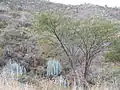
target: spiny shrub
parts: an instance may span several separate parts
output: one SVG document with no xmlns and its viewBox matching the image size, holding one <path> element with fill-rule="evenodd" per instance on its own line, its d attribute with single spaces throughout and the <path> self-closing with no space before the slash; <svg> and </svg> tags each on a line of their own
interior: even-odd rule
<svg viewBox="0 0 120 90">
<path fill-rule="evenodd" d="M 58 76 L 62 71 L 62 67 L 59 61 L 55 60 L 49 60 L 47 63 L 47 76 Z"/>
<path fill-rule="evenodd" d="M 0 29 L 5 28 L 9 25 L 8 24 L 6 21 L 0 21 Z"/>
</svg>

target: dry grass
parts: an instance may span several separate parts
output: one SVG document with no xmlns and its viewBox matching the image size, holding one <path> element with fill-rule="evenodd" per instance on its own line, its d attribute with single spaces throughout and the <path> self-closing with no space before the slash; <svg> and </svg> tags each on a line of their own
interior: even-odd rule
<svg viewBox="0 0 120 90">
<path fill-rule="evenodd" d="M 36 90 L 32 85 L 24 84 L 22 84 L 14 80 L 6 81 L 7 80 L 3 81 L 3 79 L 0 83 L 0 90 Z"/>
<path fill-rule="evenodd" d="M 31 84 L 24 84 L 19 82 L 12 77 L 11 77 L 9 73 L 8 75 L 5 71 L 7 70 L 3 70 L 3 71 L 0 75 L 0 90 L 83 90 L 85 90 L 79 87 L 78 89 L 77 89 L 75 85 L 73 87 L 69 87 L 68 89 L 68 87 L 64 87 L 60 84 L 58 82 L 54 82 L 49 80 L 50 81 L 46 80 L 39 81 L 39 84 L 35 85 Z M 88 90 L 120 90 L 120 89 L 116 89 L 118 88 L 114 86 L 114 84 L 108 87 L 107 88 L 107 84 L 103 83 L 105 84 L 103 84 L 100 86 L 98 86 L 98 85 L 91 88 Z"/>
<path fill-rule="evenodd" d="M 40 82 L 39 86 L 32 85 L 28 84 L 24 84 L 20 83 L 17 81 L 13 80 L 9 80 L 9 81 L 6 80 L 1 82 L 0 80 L 0 90 L 84 90 L 82 88 L 76 89 L 76 87 L 75 86 L 71 88 L 67 88 L 55 83 L 54 82 L 45 80 Z M 111 88 L 106 88 L 106 86 L 100 86 L 102 87 L 95 86 L 97 87 L 93 87 L 89 90 L 118 90 L 116 89 L 111 89 L 113 88 L 109 89 Z"/>
<path fill-rule="evenodd" d="M 26 84 L 22 84 L 16 81 L 8 81 L 8 82 L 4 84 L 5 83 L 0 83 L 0 90 L 84 90 L 82 88 L 76 89 L 75 87 L 71 88 L 66 88 L 56 84 L 54 84 L 50 82 L 46 82 L 42 83 L 39 87 L 37 87 L 33 85 Z M 112 87 L 107 88 L 106 86 L 100 86 L 102 87 L 95 86 L 97 87 L 93 87 L 90 89 L 88 90 L 119 90 Z"/>
</svg>

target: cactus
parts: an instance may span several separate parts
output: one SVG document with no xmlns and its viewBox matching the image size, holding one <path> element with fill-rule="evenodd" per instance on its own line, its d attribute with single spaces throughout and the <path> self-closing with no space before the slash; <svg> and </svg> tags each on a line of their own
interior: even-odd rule
<svg viewBox="0 0 120 90">
<path fill-rule="evenodd" d="M 62 67 L 59 61 L 55 60 L 49 60 L 47 63 L 47 76 L 57 76 L 61 73 L 62 69 Z"/>
<path fill-rule="evenodd" d="M 22 66 L 21 67 L 18 63 L 14 62 L 12 64 L 11 60 L 7 65 L 8 70 L 10 73 L 12 77 L 20 78 L 18 77 L 21 76 L 26 73 L 26 69 Z"/>
</svg>

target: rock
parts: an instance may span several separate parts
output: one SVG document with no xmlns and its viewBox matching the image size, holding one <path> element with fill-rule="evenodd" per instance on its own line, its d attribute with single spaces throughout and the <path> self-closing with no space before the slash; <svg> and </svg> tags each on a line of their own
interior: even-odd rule
<svg viewBox="0 0 120 90">
<path fill-rule="evenodd" d="M 19 24 L 20 26 L 18 27 L 28 27 L 32 26 L 32 23 L 30 22 L 24 21 L 20 21 Z"/>
<path fill-rule="evenodd" d="M 0 14 L 0 21 L 9 21 L 11 18 L 11 16 L 3 14 Z"/>
<path fill-rule="evenodd" d="M 17 11 L 15 12 L 16 11 L 12 11 L 8 13 L 11 17 L 12 15 L 12 18 L 17 19 L 19 19 L 21 17 L 20 12 Z"/>
</svg>

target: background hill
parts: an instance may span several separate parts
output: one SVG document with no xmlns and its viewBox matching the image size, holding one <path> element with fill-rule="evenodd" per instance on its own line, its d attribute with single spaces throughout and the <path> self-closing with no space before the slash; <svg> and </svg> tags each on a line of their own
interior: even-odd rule
<svg viewBox="0 0 120 90">
<path fill-rule="evenodd" d="M 45 1 L 47 2 L 40 0 L 6 0 L 3 2 L 7 2 L 6 3 L 10 8 L 22 10 L 35 12 L 38 11 L 42 11 L 44 10 L 56 12 L 61 11 L 65 11 L 65 14 L 76 18 L 82 18 L 97 17 L 102 17 L 108 19 L 120 20 L 120 8 L 114 7 L 115 8 L 104 6 L 104 7 L 102 6 L 90 4 L 73 5 L 67 5 L 56 3 L 49 2 Z"/>
</svg>

